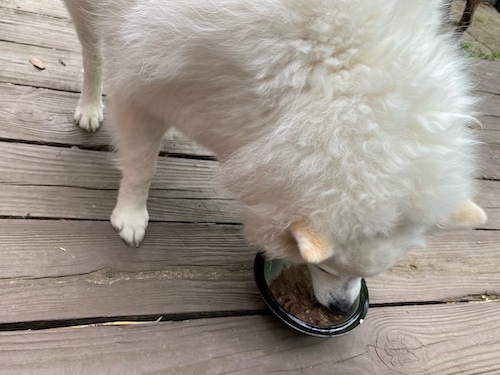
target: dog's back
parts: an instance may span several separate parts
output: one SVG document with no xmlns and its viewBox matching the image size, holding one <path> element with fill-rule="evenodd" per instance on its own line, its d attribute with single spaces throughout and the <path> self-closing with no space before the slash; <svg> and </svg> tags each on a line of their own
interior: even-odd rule
<svg viewBox="0 0 500 375">
<path fill-rule="evenodd" d="M 412 219 L 430 222 L 442 219 L 472 193 L 473 141 L 467 126 L 474 114 L 468 79 L 463 70 L 463 60 L 454 50 L 454 44 L 442 29 L 441 1 L 375 0 L 368 2 L 345 0 L 262 0 L 250 1 L 158 0 L 145 2 L 128 0 L 91 2 L 98 11 L 97 23 L 102 35 L 109 92 L 136 102 L 154 118 L 178 128 L 190 137 L 212 150 L 224 161 L 231 155 L 225 169 L 229 183 L 241 199 L 250 203 L 267 196 L 287 210 L 290 200 L 306 207 L 317 207 L 321 195 L 336 203 L 329 217 L 343 217 L 335 226 L 341 232 L 351 233 L 355 226 L 367 234 L 389 230 L 405 211 Z M 279 185 L 288 178 L 296 179 L 285 192 Z M 266 175 L 283 177 L 263 180 Z M 445 157 L 446 163 L 437 162 Z M 258 191 L 252 188 L 257 183 Z"/>
<path fill-rule="evenodd" d="M 417 242 L 429 227 L 449 221 L 450 215 L 472 196 L 475 142 L 467 125 L 474 119 L 473 102 L 463 59 L 456 51 L 454 39 L 442 29 L 441 1 L 389 0 L 229 0 L 113 1 L 79 0 L 87 6 L 101 37 L 112 119 L 123 177 L 112 222 L 127 242 L 137 245 L 142 239 L 147 222 L 146 198 L 162 134 L 172 125 L 216 153 L 220 157 L 224 179 L 246 208 L 245 223 L 249 240 L 277 256 L 292 257 L 293 250 L 283 241 L 292 223 L 302 223 L 297 228 L 307 227 L 306 233 L 317 233 L 331 249 L 323 254 L 325 259 L 335 253 L 372 249 L 367 273 L 387 267 L 398 255 Z M 468 225 L 484 220 L 484 212 L 467 204 L 479 213 Z M 85 31 L 79 33 L 85 50 Z"/>
</svg>

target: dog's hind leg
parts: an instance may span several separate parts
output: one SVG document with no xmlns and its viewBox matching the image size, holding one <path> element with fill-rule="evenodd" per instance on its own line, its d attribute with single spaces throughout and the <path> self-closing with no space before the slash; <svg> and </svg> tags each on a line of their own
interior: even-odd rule
<svg viewBox="0 0 500 375">
<path fill-rule="evenodd" d="M 85 130 L 92 132 L 96 131 L 102 123 L 103 117 L 102 88 L 102 58 L 99 38 L 99 34 L 95 20 L 96 16 L 98 10 L 94 9 L 93 2 L 84 0 L 65 0 L 66 6 L 73 20 L 78 37 L 82 46 L 83 70 L 83 81 L 82 90 L 79 102 L 75 111 L 74 118 L 75 123 Z"/>
<path fill-rule="evenodd" d="M 161 120 L 149 115 L 133 103 L 114 97 L 109 97 L 110 125 L 122 175 L 117 202 L 111 217 L 111 224 L 118 231 L 121 238 L 131 246 L 139 246 L 144 236 L 149 217 L 147 209 L 147 201 L 150 184 L 156 169 L 157 157 L 163 137 L 168 127 Z"/>
</svg>

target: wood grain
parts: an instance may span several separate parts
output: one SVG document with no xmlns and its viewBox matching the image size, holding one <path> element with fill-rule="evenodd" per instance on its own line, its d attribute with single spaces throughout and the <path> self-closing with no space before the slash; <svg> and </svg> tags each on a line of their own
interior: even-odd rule
<svg viewBox="0 0 500 375">
<path fill-rule="evenodd" d="M 91 221 L 9 220 L 0 220 L 0 251 L 3 257 L 0 266 L 0 288 L 2 295 L 0 302 L 0 322 L 10 322 L 46 319 L 59 320 L 105 316 L 191 313 L 196 312 L 258 310 L 264 308 L 254 284 L 252 269 L 255 250 L 247 246 L 239 226 L 227 225 L 151 223 L 143 245 L 138 249 L 131 249 L 120 241 L 108 223 Z M 372 303 L 410 303 L 430 301 L 453 301 L 485 294 L 500 294 L 500 254 L 498 247 L 500 232 L 478 231 L 447 232 L 430 239 L 427 249 L 416 249 L 390 270 L 376 277 L 367 280 Z"/>
<path fill-rule="evenodd" d="M 497 93 L 481 93 L 480 98 L 481 100 L 479 109 L 481 114 L 489 116 L 500 117 L 500 89 L 497 89 Z"/>
<path fill-rule="evenodd" d="M 68 18 L 69 16 L 64 6 L 62 1 L 57 1 L 41 2 L 38 0 L 0 0 L 0 8 L 11 9 L 20 12 L 32 13 L 40 15 L 45 16 L 60 18 Z M 2 9 L 2 13 L 6 12 Z M 43 22 L 40 19 L 39 22 Z"/>
<path fill-rule="evenodd" d="M 91 327 L 87 326 L 27 332 L 0 332 L 0 350 L 8 355 L 0 356 L 0 374 L 22 373 L 27 374 L 81 373 L 95 374 L 106 368 L 106 374 L 171 374 L 176 375 L 249 374 L 289 374 L 396 375 L 451 375 L 496 374 L 500 372 L 500 360 L 498 356 L 500 349 L 500 321 L 497 317 L 500 306 L 498 302 L 487 303 L 397 307 L 371 309 L 364 323 L 354 332 L 339 338 L 321 340 L 300 335 L 283 326 L 272 317 L 262 316 L 231 317 L 188 321 Z"/>
<path fill-rule="evenodd" d="M 112 143 L 108 131 L 107 118 L 105 113 L 104 124 L 97 133 L 87 133 L 73 124 L 73 113 L 79 97 L 78 93 L 59 91 L 7 84 L 0 84 L 0 139 L 35 142 L 37 143 L 69 145 L 91 148 L 107 147 Z M 170 153 L 204 156 L 211 156 L 213 154 L 189 141 L 175 130 L 170 130 L 165 137 L 160 151 Z"/>
<path fill-rule="evenodd" d="M 31 12 L 25 12 L 19 9 L 11 9 L 7 8 L 2 10 L 3 17 L 0 20 L 0 33 L 3 41 L 13 42 L 22 45 L 30 45 L 61 50 L 68 50 L 76 52 L 80 52 L 80 44 L 69 17 L 49 17 Z"/>
<path fill-rule="evenodd" d="M 479 132 L 479 139 L 485 143 L 499 145 L 500 143 L 500 117 L 488 116 L 483 116 L 481 120 L 483 127 Z"/>
<path fill-rule="evenodd" d="M 46 218 L 100 220 L 107 220 L 116 202 L 117 190 L 94 189 L 66 186 L 14 185 L 3 183 L 0 187 L 0 216 L 9 217 Z M 225 196 L 222 189 L 196 188 L 173 190 L 167 184 L 164 189 L 151 189 L 148 204 L 151 221 L 237 223 L 241 221 L 239 204 Z M 500 181 L 479 181 L 480 191 L 476 200 L 479 205 L 484 208 L 488 216 L 488 221 L 480 226 L 480 229 L 496 229 L 500 227 L 500 197 L 497 192 L 500 187 Z"/>
<path fill-rule="evenodd" d="M 109 223 L 92 221 L 40 220 L 14 220 L 4 219 L 0 221 L 2 229 L 0 236 L 0 244 L 5 261 L 0 263 L 0 279 L 35 280 L 45 278 L 54 278 L 86 274 L 109 268 L 122 273 L 156 271 L 178 267 L 203 267 L 214 268 L 218 266 L 250 269 L 253 265 L 253 260 L 256 250 L 247 246 L 239 225 L 224 225 L 185 223 L 150 223 L 145 240 L 140 248 L 132 248 L 121 242 Z"/>
<path fill-rule="evenodd" d="M 48 218 L 98 220 L 108 220 L 116 202 L 117 190 L 95 190 L 70 187 L 36 186 L 21 186 L 0 184 L 0 216 L 9 216 L 31 218 Z M 148 201 L 150 221 L 216 223 L 237 223 L 241 220 L 237 203 L 234 200 L 211 198 L 209 189 L 204 195 L 202 192 L 188 191 L 151 190 Z"/>
<path fill-rule="evenodd" d="M 62 50 L 58 50 L 30 45 L 22 45 L 10 42 L 0 41 L 0 50 L 3 52 L 0 55 L 0 66 L 2 66 L 2 70 L 0 74 L 0 82 L 18 84 L 28 86 L 51 88 L 66 91 L 79 92 L 82 73 L 82 63 L 80 54 L 76 52 L 71 52 Z M 39 70 L 28 61 L 32 55 L 42 61 L 47 68 L 44 70 Z M 63 66 L 60 61 L 64 62 Z"/>
<path fill-rule="evenodd" d="M 413 249 L 394 266 L 387 271 L 377 276 L 367 279 L 372 303 L 391 303 L 395 301 L 447 301 L 459 300 L 468 295 L 480 295 L 485 294 L 500 295 L 500 253 L 499 249 L 500 231 L 469 231 L 452 231 L 437 233 L 433 236 L 428 236 L 427 247 L 418 249 Z"/>
<path fill-rule="evenodd" d="M 177 314 L 195 312 L 256 310 L 264 308 L 255 286 L 252 269 L 255 252 L 246 245 L 238 226 L 187 224 L 163 224 L 151 223 L 145 242 L 140 249 L 131 248 L 122 243 L 108 223 L 88 221 L 83 222 L 16 220 L 1 220 L 0 249 L 5 257 L 0 266 L 0 288 L 2 295 L 0 302 L 0 322 L 70 319 L 85 317 L 156 314 Z"/>
<path fill-rule="evenodd" d="M 476 62 L 479 60 L 475 60 L 476 64 L 474 66 L 473 70 L 477 85 L 477 89 L 484 92 L 497 94 L 500 93 L 500 65 L 498 62 L 484 61 Z"/>
<path fill-rule="evenodd" d="M 492 144 L 491 145 L 483 146 L 481 150 L 479 161 L 480 174 L 481 178 L 485 179 L 489 179 L 500 180 L 500 145 Z"/>
<path fill-rule="evenodd" d="M 69 276 L 62 278 L 46 278 L 38 280 L 0 280 L 2 295 L 0 321 L 4 323 L 26 322 L 42 320 L 60 320 L 102 317 L 151 315 L 155 314 L 184 316 L 196 313 L 219 313 L 233 314 L 239 311 L 260 311 L 265 308 L 256 288 L 249 263 L 246 268 L 238 269 L 221 266 L 213 267 L 174 267 L 159 271 L 129 272 L 117 271 L 111 267 L 82 275 Z"/>
<path fill-rule="evenodd" d="M 478 187 L 479 189 L 475 200 L 486 212 L 488 217 L 488 221 L 484 224 L 480 226 L 480 229 L 500 229 L 500 181 L 483 180 L 478 182 Z"/>
<path fill-rule="evenodd" d="M 0 150 L 0 169 L 2 173 L 0 177 L 0 183 L 4 183 L 16 185 L 35 185 L 80 187 L 96 189 L 118 189 L 120 174 L 115 165 L 115 158 L 114 153 L 101 151 L 83 150 L 76 147 L 60 147 L 4 142 Z M 221 187 L 217 176 L 218 166 L 217 162 L 208 160 L 194 160 L 172 157 L 159 157 L 156 175 L 152 183 L 152 189 L 213 189 L 220 196 L 228 197 Z"/>
<path fill-rule="evenodd" d="M 495 94 L 489 92 L 481 94 L 482 100 L 480 111 L 483 115 L 480 119 L 484 126 L 484 128 L 478 131 L 479 137 L 485 144 L 481 146 L 479 159 L 480 165 L 480 177 L 487 179 L 500 179 L 500 94 L 500 83 L 496 88 Z M 496 65 L 487 64 L 488 67 Z M 490 78 L 495 82 L 495 78 Z M 500 78 L 496 77 L 497 81 Z"/>
<path fill-rule="evenodd" d="M 15 143 L 4 143 L 0 149 L 0 168 L 4 171 L 0 177 L 0 215 L 24 216 L 30 214 L 35 217 L 105 219 L 113 206 L 116 192 L 94 191 L 87 189 L 104 190 L 117 190 L 119 181 L 119 171 L 114 167 L 113 154 L 108 152 Z M 153 179 L 150 206 L 154 220 L 178 221 L 175 216 L 182 213 L 184 203 L 187 217 L 196 218 L 198 207 L 202 209 L 213 209 L 224 215 L 223 210 L 227 209 L 228 215 L 225 222 L 238 222 L 235 204 L 226 201 L 230 196 L 220 185 L 216 162 L 167 157 L 159 157 L 157 173 Z M 499 228 L 500 200 L 498 192 L 500 181 L 479 181 L 478 203 L 487 210 L 489 221 L 480 228 L 491 229 Z M 218 199 L 218 202 L 188 202 L 180 203 L 170 198 Z M 58 199 L 66 204 L 56 205 Z M 170 190 L 163 193 L 155 190 Z M 202 218 L 210 219 L 203 213 Z M 175 214 L 173 217 L 162 216 Z M 493 166 L 485 170 L 491 171 Z M 19 184 L 25 186 L 16 188 Z"/>
</svg>

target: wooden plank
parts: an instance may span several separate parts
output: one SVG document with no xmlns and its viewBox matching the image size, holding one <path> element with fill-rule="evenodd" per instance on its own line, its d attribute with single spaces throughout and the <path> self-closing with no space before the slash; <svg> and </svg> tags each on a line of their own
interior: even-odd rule
<svg viewBox="0 0 500 375">
<path fill-rule="evenodd" d="M 475 199 L 475 201 L 486 211 L 488 218 L 488 222 L 480 226 L 480 229 L 493 229 L 500 230 L 500 181 L 495 181 L 483 180 L 478 182 L 479 191 Z"/>
<path fill-rule="evenodd" d="M 474 75 L 476 79 L 477 83 L 477 89 L 480 91 L 499 94 L 500 92 L 500 61 L 482 61 L 474 65 Z"/>
<path fill-rule="evenodd" d="M 0 216 L 11 217 L 48 218 L 98 220 L 108 220 L 116 202 L 117 190 L 95 190 L 70 187 L 38 186 L 25 186 L 0 184 Z M 240 213 L 237 204 L 234 200 L 211 198 L 210 190 L 201 191 L 178 190 L 174 191 L 164 190 L 151 190 L 148 202 L 150 221 L 222 223 L 240 223 Z"/>
<path fill-rule="evenodd" d="M 480 96 L 481 101 L 480 103 L 479 110 L 482 115 L 492 116 L 499 117 L 500 115 L 500 93 L 495 94 L 491 93 L 481 93 Z"/>
<path fill-rule="evenodd" d="M 479 132 L 478 132 L 480 140 L 486 143 L 491 144 L 500 144 L 500 117 L 488 116 L 484 116 L 481 120 L 483 126 Z"/>
<path fill-rule="evenodd" d="M 242 269 L 246 272 L 253 267 L 253 261 L 256 251 L 246 244 L 240 225 L 187 224 L 173 223 L 150 223 L 144 243 L 138 248 L 131 248 L 121 241 L 109 223 L 88 221 L 42 220 L 19 220 L 1 219 L 0 223 L 2 230 L 0 234 L 0 247 L 5 260 L 0 263 L 0 280 L 12 279 L 19 281 L 24 279 L 33 281 L 43 278 L 59 278 L 70 276 L 88 274 L 105 268 L 124 273 L 160 271 L 177 267 L 210 268 L 216 267 Z"/>
<path fill-rule="evenodd" d="M 64 18 L 58 17 L 49 17 L 32 12 L 26 12 L 15 9 L 3 8 L 0 3 L 0 33 L 2 41 L 12 42 L 24 45 L 30 45 L 63 50 L 68 50 L 76 52 L 80 52 L 80 45 L 71 21 L 68 16 Z M 60 7 L 64 8 L 61 1 Z"/>
<path fill-rule="evenodd" d="M 8 84 L 0 84 L 0 139 L 16 140 L 50 144 L 76 145 L 76 146 L 100 148 L 110 146 L 111 140 L 107 128 L 106 113 L 103 126 L 97 133 L 88 133 L 73 124 L 73 114 L 80 94 Z M 173 130 L 168 132 L 163 142 L 161 152 L 207 156 L 212 156 L 213 154 L 189 141 L 177 131 Z"/>
<path fill-rule="evenodd" d="M 85 188 L 62 186 L 41 186 L 0 184 L 0 216 L 11 217 L 107 220 L 116 202 L 117 190 L 97 190 Z M 163 189 L 151 189 L 148 204 L 151 221 L 209 222 L 224 223 L 236 223 L 241 221 L 238 203 L 228 199 L 216 189 L 201 189 L 169 190 L 168 185 Z M 488 222 L 482 225 L 479 229 L 500 229 L 500 181 L 483 181 L 478 182 L 480 190 L 476 198 L 477 203 L 484 208 L 488 216 Z"/>
<path fill-rule="evenodd" d="M 428 242 L 425 248 L 411 250 L 405 257 L 388 271 L 367 280 L 371 301 L 375 303 L 391 303 L 395 301 L 419 302 L 459 300 L 469 295 L 478 295 L 487 294 L 500 295 L 500 256 L 499 251 L 500 231 L 470 231 L 444 231 L 428 237 Z"/>
<path fill-rule="evenodd" d="M 486 115 L 480 120 L 482 120 L 482 124 L 483 126 L 480 131 L 480 134 L 485 131 L 488 132 L 488 131 L 492 131 L 499 132 L 500 130 L 500 117 L 496 116 L 490 116 Z M 485 140 L 486 142 L 489 141 L 489 137 L 486 137 Z M 493 143 L 497 143 L 499 142 L 495 142 Z"/>
<path fill-rule="evenodd" d="M 483 101 L 480 110 L 484 115 L 480 119 L 484 126 L 478 133 L 480 140 L 488 144 L 481 147 L 479 162 L 480 162 L 480 177 L 487 179 L 500 179 L 500 94 L 482 93 Z"/>
<path fill-rule="evenodd" d="M 96 189 L 118 189 L 120 174 L 114 163 L 114 153 L 101 151 L 83 150 L 75 147 L 69 148 L 3 142 L 0 148 L 0 183 L 19 185 L 35 185 L 81 187 Z M 172 157 L 159 157 L 157 171 L 152 183 L 152 189 L 211 189 L 219 194 L 219 197 L 229 197 L 220 186 L 220 182 L 217 177 L 218 163 L 210 160 L 195 160 Z"/>
<path fill-rule="evenodd" d="M 3 12 L 2 8 L 10 9 L 24 12 L 28 12 L 52 17 L 61 18 L 68 18 L 69 16 L 62 2 L 63 1 L 53 1 L 41 2 L 38 0 L 0 0 L 0 12 Z"/>
<path fill-rule="evenodd" d="M 30 86 L 52 88 L 67 91 L 79 92 L 82 73 L 82 63 L 80 53 L 53 49 L 29 45 L 22 45 L 10 42 L 0 41 L 0 50 L 3 52 L 0 55 L 0 66 L 2 66 L 2 70 L 0 74 L 0 82 L 7 83 L 12 83 Z M 33 66 L 28 60 L 32 55 L 42 61 L 45 65 L 46 69 L 40 70 Z M 63 61 L 64 65 L 60 62 Z"/>
<path fill-rule="evenodd" d="M 78 275 L 52 279 L 46 278 L 37 281 L 23 280 L 0 281 L 0 287 L 2 291 L 0 322 L 9 323 L 29 321 L 90 318 L 97 317 L 151 315 L 157 314 L 176 315 L 218 313 L 234 314 L 239 311 L 261 311 L 264 306 L 257 291 L 249 269 L 234 269 L 217 266 L 196 268 L 190 267 L 177 267 L 169 269 L 136 273 L 119 272 L 112 269 L 103 269 L 84 275 Z"/>
<path fill-rule="evenodd" d="M 85 326 L 36 331 L 0 332 L 0 350 L 8 355 L 0 356 L 0 374 L 22 373 L 27 375 L 32 374 L 77 373 L 136 374 L 208 375 L 217 374 L 331 374 L 354 375 L 391 374 L 453 375 L 496 374 L 500 372 L 500 340 L 499 302 L 487 303 L 397 307 L 371 309 L 365 321 L 357 330 L 343 337 L 322 340 L 299 335 L 269 316 L 254 316 L 219 318 L 174 322 L 104 326 L 93 327 Z"/>
<path fill-rule="evenodd" d="M 8 143 L 2 143 L 0 150 L 0 168 L 3 172 L 0 178 L 0 183 L 16 185 L 36 185 L 82 187 L 96 189 L 117 189 L 119 181 L 119 172 L 114 166 L 114 157 L 113 153 L 108 152 L 26 144 Z M 217 162 L 205 160 L 194 160 L 170 157 L 159 157 L 158 169 L 152 184 L 152 189 L 213 189 L 217 197 L 225 198 L 229 197 L 221 186 L 217 174 L 218 166 Z M 493 200 L 497 196 L 491 191 L 488 196 Z M 492 185 L 488 185 L 490 190 L 495 189 Z"/>
<path fill-rule="evenodd" d="M 69 319 L 104 316 L 163 314 L 177 314 L 195 312 L 257 310 L 262 309 L 263 305 L 254 284 L 252 269 L 255 250 L 246 245 L 240 226 L 151 223 L 143 245 L 138 249 L 131 249 L 120 241 L 108 223 L 88 221 L 0 220 L 0 251 L 2 258 L 0 265 L 0 323 L 46 319 Z M 500 253 L 498 249 L 500 231 L 465 231 L 444 233 L 431 239 L 427 248 L 414 250 L 392 269 L 378 276 L 367 280 L 372 303 L 405 303 L 458 300 L 484 294 L 500 294 Z"/>
<path fill-rule="evenodd" d="M 140 249 L 130 248 L 121 242 L 108 223 L 16 220 L 1 220 L 0 247 L 6 257 L 0 266 L 0 288 L 2 295 L 0 302 L 0 323 L 9 323 L 21 321 L 71 319 L 87 317 L 156 314 L 181 314 L 199 312 L 260 310 L 264 307 L 254 284 L 252 267 L 255 252 L 246 245 L 238 226 L 179 224 L 162 225 L 151 223 L 144 245 Z"/>
<path fill-rule="evenodd" d="M 0 168 L 3 172 L 0 178 L 0 190 L 1 214 L 7 216 L 24 216 L 29 213 L 35 217 L 85 218 L 92 219 L 105 219 L 104 213 L 110 211 L 114 204 L 115 192 L 85 191 L 80 188 L 117 190 L 119 181 L 119 171 L 113 167 L 113 154 L 108 152 L 46 146 L 10 143 L 4 143 L 0 149 Z M 183 207 L 169 198 L 188 198 L 175 190 L 186 189 L 192 198 L 221 200 L 212 207 L 221 213 L 223 209 L 229 210 L 227 219 L 233 222 L 237 213 L 234 204 L 223 201 L 231 196 L 221 187 L 217 174 L 217 162 L 165 157 L 160 157 L 157 172 L 153 181 L 150 205 L 155 220 L 171 220 L 161 215 L 181 214 Z M 490 219 L 483 229 L 500 229 L 498 217 L 500 213 L 499 183 L 494 181 L 479 181 L 480 191 L 476 200 L 486 209 Z M 494 165 L 496 161 L 489 159 L 484 161 L 487 165 L 483 170 L 483 175 L 496 177 L 496 172 L 500 167 Z M 60 199 L 68 204 L 63 206 L 55 204 L 54 199 Z M 198 211 L 190 211 L 186 206 L 186 214 L 190 215 Z M 192 202 L 191 209 L 196 209 L 196 205 L 202 204 Z M 32 185 L 17 189 L 14 185 Z M 167 193 L 155 192 L 155 190 L 171 190 Z"/>
<path fill-rule="evenodd" d="M 500 145 L 491 144 L 493 145 L 486 145 L 482 147 L 479 160 L 479 171 L 481 178 L 488 179 L 500 180 Z"/>
</svg>

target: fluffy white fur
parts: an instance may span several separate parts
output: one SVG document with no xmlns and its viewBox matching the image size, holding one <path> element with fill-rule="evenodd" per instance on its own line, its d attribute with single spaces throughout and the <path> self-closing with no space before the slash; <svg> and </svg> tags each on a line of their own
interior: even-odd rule
<svg viewBox="0 0 500 375">
<path fill-rule="evenodd" d="M 464 60 L 456 50 L 453 36 L 443 32 L 441 2 L 437 0 L 169 0 L 66 0 L 83 46 L 85 72 L 82 96 L 74 118 L 83 129 L 95 130 L 102 119 L 100 57 L 102 47 L 112 129 L 123 175 L 117 204 L 110 221 L 127 243 L 138 245 L 143 238 L 148 218 L 146 200 L 161 139 L 166 130 L 173 126 L 218 155 L 222 176 L 228 188 L 241 200 L 247 240 L 267 251 L 270 256 L 299 261 L 308 260 L 318 301 L 345 310 L 359 294 L 360 278 L 383 271 L 396 261 L 412 246 L 423 244 L 425 232 L 437 225 L 476 225 L 486 219 L 483 211 L 468 200 L 473 194 L 475 142 L 468 125 L 474 120 L 474 104 Z M 473 213 L 462 221 L 460 207 L 464 202 Z M 306 249 L 299 249 L 300 242 L 312 245 Z M 308 228 L 298 234 L 294 228 Z"/>
</svg>

